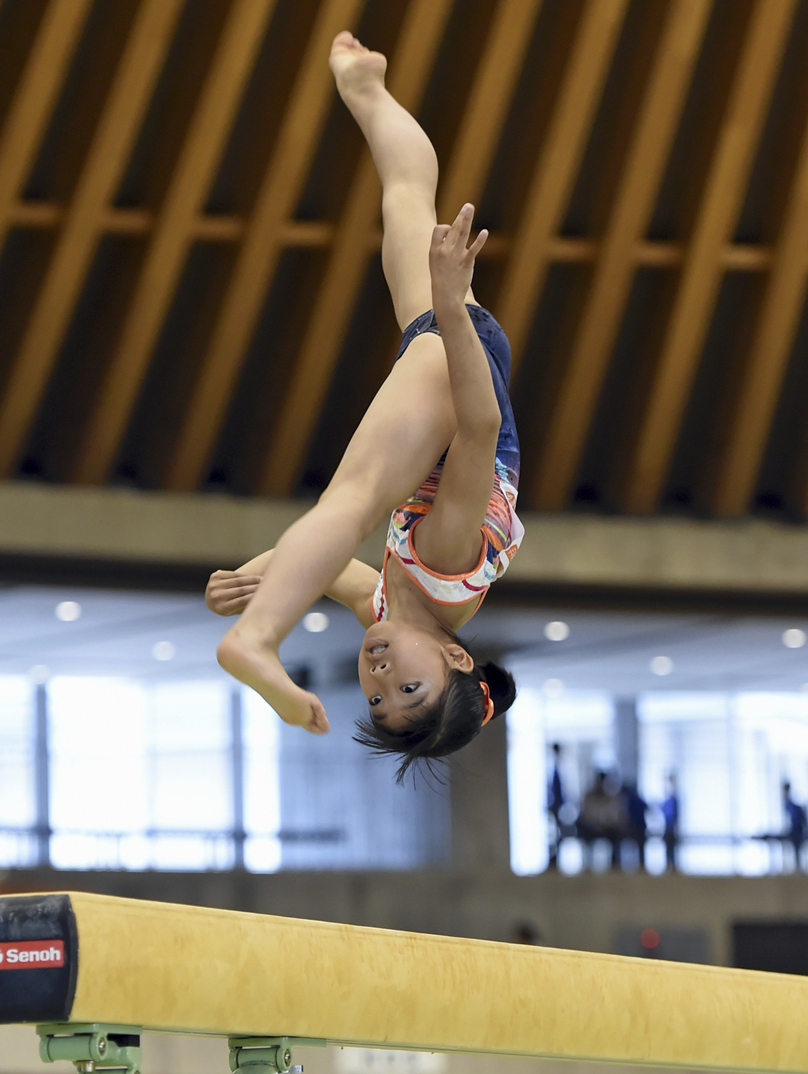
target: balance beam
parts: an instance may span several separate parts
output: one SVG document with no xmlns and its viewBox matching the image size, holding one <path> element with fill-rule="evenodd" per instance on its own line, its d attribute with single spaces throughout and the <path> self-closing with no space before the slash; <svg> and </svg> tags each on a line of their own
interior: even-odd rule
<svg viewBox="0 0 808 1074">
<path fill-rule="evenodd" d="M 808 1072 L 808 978 L 438 936 L 77 893 L 0 897 L 0 1023 L 60 1023 L 60 1033 L 88 1025 L 116 1026 L 120 1034 L 141 1029 L 259 1039 L 272 1035 L 336 1044 L 417 1050 L 472 1052 L 711 1069 Z"/>
</svg>

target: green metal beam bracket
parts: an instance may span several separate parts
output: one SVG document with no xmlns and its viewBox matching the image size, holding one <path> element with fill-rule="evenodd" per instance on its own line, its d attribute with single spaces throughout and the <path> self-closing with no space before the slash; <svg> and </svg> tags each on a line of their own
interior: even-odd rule
<svg viewBox="0 0 808 1074">
<path fill-rule="evenodd" d="M 37 1026 L 37 1032 L 40 1038 L 40 1056 L 44 1062 L 67 1060 L 74 1064 L 78 1074 L 90 1074 L 97 1069 L 110 1070 L 122 1070 L 129 1074 L 140 1074 L 141 1064 L 140 1029 L 128 1026 L 110 1025 L 95 1023 L 74 1023 L 70 1024 L 46 1024 Z"/>
<path fill-rule="evenodd" d="M 229 1061 L 232 1074 L 303 1074 L 303 1065 L 293 1065 L 293 1046 L 325 1047 L 327 1042 L 320 1039 L 275 1036 L 273 1037 L 237 1037 L 229 1038 Z"/>
</svg>

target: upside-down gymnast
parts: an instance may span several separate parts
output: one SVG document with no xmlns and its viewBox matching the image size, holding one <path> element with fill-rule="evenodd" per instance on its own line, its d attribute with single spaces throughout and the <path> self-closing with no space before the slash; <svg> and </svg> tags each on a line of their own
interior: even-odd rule
<svg viewBox="0 0 808 1074">
<path fill-rule="evenodd" d="M 330 60 L 339 93 L 367 138 L 383 187 L 383 268 L 403 335 L 397 359 L 357 428 L 332 479 L 316 505 L 286 531 L 276 546 L 236 570 L 213 573 L 206 594 L 209 606 L 220 615 L 244 613 L 218 646 L 221 667 L 258 692 L 285 721 L 319 734 L 330 729 L 324 708 L 318 697 L 293 683 L 279 661 L 279 644 L 313 603 L 324 594 L 351 608 L 366 631 L 359 660 L 359 678 L 370 707 L 369 719 L 359 722 L 357 740 L 377 751 L 401 756 L 398 780 L 415 760 L 443 757 L 468 743 L 491 718 L 507 710 L 516 695 L 512 676 L 494 664 L 478 665 L 454 634 L 478 609 L 491 582 L 504 572 L 519 546 L 524 530 L 515 513 L 520 454 L 508 392 L 510 349 L 502 328 L 476 301 L 470 288 L 475 258 L 488 237 L 484 230 L 469 244 L 474 207 L 464 204 L 452 225 L 436 225 L 435 196 L 439 165 L 426 133 L 384 88 L 386 57 L 363 46 L 350 32 L 339 33 L 333 43 Z M 351 558 L 362 541 L 390 515 L 383 572 Z"/>
</svg>

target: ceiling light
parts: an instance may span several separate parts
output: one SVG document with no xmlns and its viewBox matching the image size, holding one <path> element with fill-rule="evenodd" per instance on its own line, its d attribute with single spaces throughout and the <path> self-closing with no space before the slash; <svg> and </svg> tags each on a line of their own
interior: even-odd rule
<svg viewBox="0 0 808 1074">
<path fill-rule="evenodd" d="M 786 647 L 794 649 L 803 647 L 806 643 L 806 632 L 799 628 L 791 628 L 784 631 L 782 635 L 782 642 Z"/>
<path fill-rule="evenodd" d="M 546 624 L 544 628 L 544 635 L 548 640 L 556 642 L 565 640 L 570 635 L 570 629 L 567 623 L 560 621 L 553 621 Z"/>
<path fill-rule="evenodd" d="M 50 676 L 50 669 L 44 664 L 32 665 L 28 672 L 28 678 L 33 684 L 40 685 L 44 684 Z"/>
<path fill-rule="evenodd" d="M 546 696 L 550 698 L 559 697 L 564 691 L 564 684 L 560 679 L 554 678 L 549 678 L 543 684 L 543 689 Z"/>
<path fill-rule="evenodd" d="M 324 632 L 329 627 L 329 618 L 326 613 L 316 612 L 310 612 L 303 617 L 302 624 L 305 630 L 314 633 Z"/>
<path fill-rule="evenodd" d="M 674 664 L 671 658 L 663 655 L 660 655 L 653 658 L 650 663 L 650 669 L 652 673 L 658 676 L 667 676 L 672 672 Z"/>
<path fill-rule="evenodd" d="M 81 605 L 74 601 L 62 601 L 55 607 L 55 614 L 58 619 L 65 622 L 75 621 L 81 616 L 82 610 Z"/>
<path fill-rule="evenodd" d="M 161 661 L 167 661 L 174 658 L 176 651 L 174 644 L 169 641 L 157 641 L 152 648 L 152 654 L 155 659 Z"/>
</svg>

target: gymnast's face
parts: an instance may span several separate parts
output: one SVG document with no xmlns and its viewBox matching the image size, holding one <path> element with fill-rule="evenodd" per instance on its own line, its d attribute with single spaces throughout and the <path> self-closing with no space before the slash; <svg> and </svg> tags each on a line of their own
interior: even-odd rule
<svg viewBox="0 0 808 1074">
<path fill-rule="evenodd" d="M 423 714 L 437 699 L 445 687 L 447 674 L 452 669 L 470 670 L 473 665 L 471 658 L 460 646 L 450 642 L 444 642 L 427 631 L 404 623 L 385 621 L 368 628 L 359 659 L 359 675 L 361 686 L 370 706 L 372 718 L 393 733 L 405 730 L 408 724 L 417 724 Z"/>
</svg>

